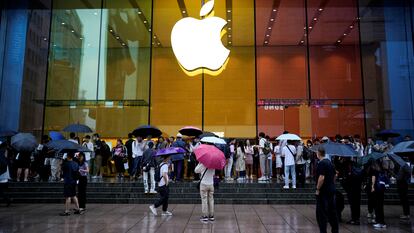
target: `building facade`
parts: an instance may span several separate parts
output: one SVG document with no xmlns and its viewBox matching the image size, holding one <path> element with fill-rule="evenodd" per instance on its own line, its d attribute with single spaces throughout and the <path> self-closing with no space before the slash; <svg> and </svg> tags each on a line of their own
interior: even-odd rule
<svg viewBox="0 0 414 233">
<path fill-rule="evenodd" d="M 214 15 L 227 21 L 222 33 L 222 43 L 231 53 L 220 73 L 202 69 L 190 75 L 180 65 L 174 55 L 171 43 L 171 31 L 176 22 L 185 17 L 200 19 L 199 13 L 204 1 L 181 0 L 8 0 L 1 1 L 0 22 L 0 128 L 41 134 L 53 130 L 60 130 L 70 123 L 84 123 L 106 138 L 124 137 L 137 126 L 145 124 L 156 125 L 168 135 L 173 135 L 183 126 L 192 125 L 230 137 L 252 138 L 262 131 L 273 137 L 286 130 L 300 135 L 304 138 L 340 135 L 374 136 L 379 130 L 390 129 L 414 136 L 414 48 L 413 44 L 414 26 L 414 0 L 215 0 Z"/>
</svg>

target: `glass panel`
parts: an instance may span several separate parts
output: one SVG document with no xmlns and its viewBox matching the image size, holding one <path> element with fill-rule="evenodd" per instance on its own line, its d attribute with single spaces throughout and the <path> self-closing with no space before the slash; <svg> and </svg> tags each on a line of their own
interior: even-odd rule
<svg viewBox="0 0 414 233">
<path fill-rule="evenodd" d="M 155 125 L 164 131 L 169 135 L 175 135 L 180 128 L 187 125 L 191 125 L 202 128 L 202 88 L 201 75 L 197 75 L 190 77 L 183 71 L 173 53 L 171 45 L 171 31 L 175 23 L 188 14 L 191 17 L 199 18 L 200 2 L 191 0 L 186 1 L 164 0 L 154 0 L 154 20 L 152 62 L 151 93 L 151 124 Z"/>
<path fill-rule="evenodd" d="M 257 80 L 257 95 L 259 104 L 258 109 L 258 131 L 274 136 L 281 134 L 284 130 L 288 130 L 299 133 L 302 135 L 307 131 L 304 128 L 300 131 L 299 122 L 299 114 L 298 107 L 283 108 L 293 102 L 297 105 L 304 104 L 307 98 L 307 70 L 306 41 L 304 37 L 305 15 L 304 1 L 300 0 L 287 0 L 275 1 L 257 0 L 256 5 Z M 292 120 L 298 122 L 293 124 Z"/>
</svg>

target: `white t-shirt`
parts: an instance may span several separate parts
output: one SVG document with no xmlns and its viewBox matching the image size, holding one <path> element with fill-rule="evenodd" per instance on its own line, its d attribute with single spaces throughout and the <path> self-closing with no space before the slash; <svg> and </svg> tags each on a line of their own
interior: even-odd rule
<svg viewBox="0 0 414 233">
<path fill-rule="evenodd" d="M 164 173 L 167 173 L 167 179 L 168 177 L 168 163 L 165 163 L 163 162 L 160 168 L 160 173 L 161 179 L 159 183 L 159 187 L 164 186 L 165 186 L 165 181 L 163 177 Z"/>
<path fill-rule="evenodd" d="M 209 185 L 213 185 L 214 184 L 214 180 L 215 170 L 213 169 L 208 169 L 206 173 L 205 174 L 203 173 L 205 172 L 206 168 L 207 169 L 203 164 L 199 163 L 195 169 L 195 173 L 199 173 L 200 175 L 200 180 L 203 174 L 205 175 L 204 176 L 201 181 L 201 184 Z"/>
<path fill-rule="evenodd" d="M 259 141 L 259 154 L 263 154 L 263 152 L 262 148 L 266 147 L 265 146 L 266 140 L 265 138 L 261 138 Z"/>
<path fill-rule="evenodd" d="M 74 143 L 78 144 L 78 141 L 74 139 L 68 139 L 68 141 L 70 141 Z"/>
<path fill-rule="evenodd" d="M 139 142 L 136 140 L 134 140 L 132 144 L 132 158 L 134 158 L 138 157 L 143 156 L 143 154 L 147 145 L 146 141 L 143 141 Z"/>
<path fill-rule="evenodd" d="M 87 148 L 92 151 L 94 151 L 94 146 L 92 142 L 90 140 L 89 142 L 85 142 L 83 146 Z M 92 156 L 92 152 L 85 152 L 85 160 L 88 161 L 90 160 Z"/>
<path fill-rule="evenodd" d="M 285 166 L 288 166 L 295 165 L 295 159 L 293 154 L 296 154 L 296 148 L 292 145 L 288 145 L 284 147 L 283 146 L 282 152 L 282 156 L 286 157 L 285 158 Z M 289 146 L 290 150 L 286 147 Z M 291 153 L 290 151 L 291 149 Z"/>
</svg>

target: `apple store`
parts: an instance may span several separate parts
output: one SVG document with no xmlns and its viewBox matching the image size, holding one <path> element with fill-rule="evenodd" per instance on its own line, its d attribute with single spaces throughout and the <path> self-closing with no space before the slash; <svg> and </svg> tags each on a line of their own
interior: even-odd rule
<svg viewBox="0 0 414 233">
<path fill-rule="evenodd" d="M 414 84 L 413 27 L 414 6 L 405 0 L 140 0 L 7 0 L 0 3 L 0 128 L 32 132 L 38 135 L 63 128 L 70 123 L 86 124 L 105 138 L 125 137 L 133 129 L 140 125 L 151 124 L 161 128 L 168 135 L 174 135 L 180 127 L 191 125 L 229 137 L 252 138 L 262 131 L 274 137 L 285 130 L 299 134 L 304 138 L 340 135 L 373 136 L 379 129 L 391 129 L 414 136 Z"/>
</svg>

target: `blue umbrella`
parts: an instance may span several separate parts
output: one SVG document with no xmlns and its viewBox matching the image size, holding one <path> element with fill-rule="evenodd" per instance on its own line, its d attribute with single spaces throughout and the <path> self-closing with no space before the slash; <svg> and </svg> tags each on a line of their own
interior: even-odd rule
<svg viewBox="0 0 414 233">
<path fill-rule="evenodd" d="M 89 133 L 93 132 L 91 128 L 85 125 L 81 124 L 71 124 L 67 126 L 62 130 L 65 132 L 84 133 Z"/>
<path fill-rule="evenodd" d="M 47 146 L 47 147 L 60 153 L 73 152 L 91 152 L 88 148 L 84 147 L 81 146 L 73 142 L 66 140 L 57 140 L 55 141 L 51 141 L 45 145 Z"/>
<path fill-rule="evenodd" d="M 360 158 L 360 161 L 362 165 L 364 165 L 368 163 L 370 159 L 375 160 L 377 160 L 387 156 L 386 154 L 375 152 L 372 153 L 367 155 Z"/>
<path fill-rule="evenodd" d="M 169 156 L 173 155 L 182 154 L 186 152 L 185 150 L 179 147 L 171 147 L 167 148 L 158 150 L 156 154 L 154 156 L 158 157 L 159 156 Z"/>
<path fill-rule="evenodd" d="M 15 135 L 19 132 L 13 130 L 7 129 L 0 129 L 0 137 L 10 137 Z"/>
<path fill-rule="evenodd" d="M 149 125 L 143 125 L 145 126 L 141 126 L 134 130 L 132 133 L 134 136 L 139 136 L 145 138 L 149 136 L 156 137 L 158 137 L 162 135 L 161 129 L 160 131 L 157 127 L 156 127 Z"/>
<path fill-rule="evenodd" d="M 38 145 L 38 143 L 35 137 L 30 133 L 18 133 L 11 138 L 11 146 L 15 149 L 20 152 L 32 152 Z"/>
<path fill-rule="evenodd" d="M 393 153 L 388 153 L 389 158 L 399 165 L 400 166 L 404 166 L 406 163 L 401 157 Z"/>
<path fill-rule="evenodd" d="M 392 148 L 390 152 L 392 153 L 399 154 L 407 154 L 411 153 L 414 154 L 414 141 L 404 141 L 399 143 Z"/>
<path fill-rule="evenodd" d="M 358 156 L 358 152 L 354 150 L 351 146 L 345 144 L 332 142 L 327 142 L 329 143 L 325 143 L 318 145 L 316 145 L 312 147 L 311 148 L 312 151 L 317 152 L 320 146 L 321 147 L 322 146 L 325 150 L 325 152 L 326 154 L 331 156 L 346 157 L 354 157 Z"/>
<path fill-rule="evenodd" d="M 60 140 L 64 140 L 65 138 L 60 132 L 54 131 L 50 131 L 49 134 L 50 138 L 54 141 Z"/>
</svg>

